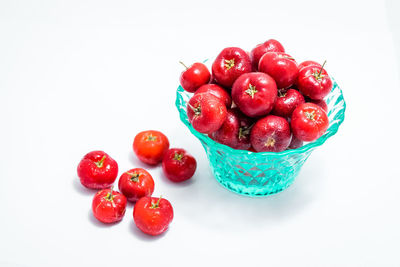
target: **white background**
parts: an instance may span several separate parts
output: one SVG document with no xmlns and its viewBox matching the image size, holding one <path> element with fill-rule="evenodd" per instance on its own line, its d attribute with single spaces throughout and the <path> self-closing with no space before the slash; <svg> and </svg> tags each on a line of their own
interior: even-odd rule
<svg viewBox="0 0 400 267">
<path fill-rule="evenodd" d="M 195 1 L 22 1 L 0 0 L 0 266 L 309 266 L 400 266 L 400 156 L 399 120 L 400 6 L 395 0 L 381 1 Z M 208 58 L 228 46 L 239 46 L 248 50 L 269 38 L 275 38 L 282 42 L 288 52 L 300 62 L 307 59 L 320 61 L 328 60 L 326 68 L 342 88 L 347 104 L 346 118 L 338 133 L 312 154 L 294 184 L 282 193 L 266 198 L 250 198 L 234 194 L 219 185 L 213 178 L 204 152 L 200 144 L 181 123 L 174 105 L 175 92 L 182 67 L 178 63 L 179 59 L 190 63 Z M 83 188 L 78 181 L 76 166 L 84 153 L 99 149 L 104 150 L 117 160 L 121 172 L 143 165 L 134 157 L 131 146 L 135 133 L 147 129 L 161 130 L 168 136 L 173 147 L 183 147 L 196 157 L 199 166 L 192 180 L 182 184 L 172 184 L 163 177 L 160 167 L 148 168 L 156 181 L 155 196 L 162 195 L 171 201 L 175 212 L 175 217 L 168 231 L 160 237 L 148 237 L 134 227 L 131 204 L 122 222 L 111 226 L 98 223 L 91 214 L 91 202 L 94 192 Z"/>
</svg>

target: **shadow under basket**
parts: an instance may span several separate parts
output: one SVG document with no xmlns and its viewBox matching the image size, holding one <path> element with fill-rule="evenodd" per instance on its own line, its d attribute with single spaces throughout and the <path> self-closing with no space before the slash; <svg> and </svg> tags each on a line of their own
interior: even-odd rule
<svg viewBox="0 0 400 267">
<path fill-rule="evenodd" d="M 342 92 L 333 78 L 333 85 L 332 90 L 326 99 L 328 107 L 329 128 L 320 138 L 297 149 L 292 149 L 279 152 L 252 152 L 245 150 L 237 150 L 216 142 L 204 134 L 197 132 L 189 122 L 186 111 L 187 103 L 193 94 L 187 92 L 179 85 L 176 95 L 176 106 L 179 112 L 181 121 L 188 127 L 192 134 L 198 138 L 202 144 L 205 150 L 213 173 L 216 180 L 229 190 L 241 194 L 251 196 L 265 196 L 277 193 L 291 185 L 299 173 L 302 166 L 315 148 L 322 145 L 325 141 L 336 133 L 339 127 L 344 120 L 346 106 Z"/>
</svg>

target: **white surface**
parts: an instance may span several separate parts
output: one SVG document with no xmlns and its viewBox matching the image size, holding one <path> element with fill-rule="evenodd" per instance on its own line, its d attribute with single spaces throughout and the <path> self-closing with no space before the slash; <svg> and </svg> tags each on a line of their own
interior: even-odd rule
<svg viewBox="0 0 400 267">
<path fill-rule="evenodd" d="M 394 43 L 399 46 L 399 4 L 394 1 L 273 1 L 181 1 L 3 1 L 0 5 L 0 195 L 1 210 L 0 231 L 0 266 L 149 266 L 204 266 L 212 261 L 214 266 L 400 266 L 400 214 L 399 114 L 399 70 Z M 222 187 L 212 178 L 205 154 L 200 145 L 179 120 L 174 104 L 176 89 L 181 68 L 177 61 L 182 60 L 188 63 L 202 60 L 228 46 L 238 46 L 248 49 L 269 38 L 275 38 L 281 41 L 289 53 L 300 61 L 307 59 L 328 60 L 327 68 L 343 89 L 347 104 L 346 119 L 339 132 L 309 158 L 297 180 L 288 190 L 270 197 L 254 199 L 233 194 Z M 175 218 L 167 233 L 152 239 L 141 233 L 134 227 L 130 205 L 123 221 L 111 227 L 102 225 L 93 219 L 90 209 L 93 192 L 83 189 L 76 175 L 76 167 L 83 154 L 101 148 L 117 160 L 121 172 L 141 165 L 132 154 L 131 145 L 135 133 L 146 129 L 158 129 L 166 133 L 173 147 L 184 147 L 198 159 L 198 169 L 192 181 L 179 185 L 168 182 L 162 175 L 160 167 L 149 169 L 156 181 L 155 196 L 162 195 L 171 201 L 175 210 Z"/>
</svg>

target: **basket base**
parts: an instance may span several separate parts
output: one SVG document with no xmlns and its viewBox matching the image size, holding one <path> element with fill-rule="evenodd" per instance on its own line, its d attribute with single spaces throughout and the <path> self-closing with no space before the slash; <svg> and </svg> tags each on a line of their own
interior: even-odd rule
<svg viewBox="0 0 400 267">
<path fill-rule="evenodd" d="M 218 174 L 214 174 L 216 180 L 224 187 L 230 191 L 238 194 L 247 196 L 256 197 L 266 197 L 280 192 L 284 190 L 290 186 L 294 181 L 294 178 L 287 180 L 286 181 L 282 186 L 269 186 L 267 185 L 263 187 L 257 186 L 252 187 L 247 185 L 243 185 L 229 181 L 230 180 L 222 179 Z"/>
</svg>

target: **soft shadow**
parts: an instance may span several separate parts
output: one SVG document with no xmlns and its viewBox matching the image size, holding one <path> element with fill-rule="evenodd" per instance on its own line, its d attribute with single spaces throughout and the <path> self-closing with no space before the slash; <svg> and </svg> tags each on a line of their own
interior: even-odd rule
<svg viewBox="0 0 400 267">
<path fill-rule="evenodd" d="M 150 165 L 146 164 L 139 160 L 133 152 L 130 152 L 128 155 L 129 162 L 134 166 L 131 168 L 142 168 L 147 170 L 151 170 L 156 168 L 160 165 Z"/>
<path fill-rule="evenodd" d="M 92 211 L 90 209 L 88 213 L 88 218 L 91 223 L 95 226 L 101 228 L 106 228 L 111 227 L 115 225 L 119 224 L 120 220 L 119 222 L 111 223 L 106 224 L 101 222 L 95 218 Z"/>
<path fill-rule="evenodd" d="M 187 180 L 180 182 L 174 182 L 169 179 L 162 173 L 162 179 L 164 183 L 174 187 L 185 187 L 194 186 L 192 185 L 196 183 L 196 174 L 195 172 L 194 176 Z"/>
<path fill-rule="evenodd" d="M 80 178 L 76 176 L 72 181 L 73 186 L 75 190 L 76 191 L 82 195 L 88 196 L 92 196 L 98 191 L 96 190 L 89 189 L 85 187 L 80 183 L 79 179 Z"/>
<path fill-rule="evenodd" d="M 322 162 L 318 159 L 314 159 L 311 167 L 306 163 L 309 167 L 304 168 L 291 186 L 283 191 L 273 195 L 264 197 L 251 197 L 238 194 L 230 191 L 218 183 L 213 176 L 210 170 L 198 179 L 196 186 L 188 187 L 187 190 L 176 191 L 175 203 L 185 203 L 185 205 L 179 205 L 179 213 L 200 226 L 218 228 L 222 230 L 236 227 L 247 228 L 249 224 L 253 227 L 279 223 L 289 220 L 303 212 L 306 207 L 315 200 L 319 193 L 318 191 L 324 176 L 323 171 L 325 162 Z M 236 223 L 231 224 L 232 220 Z"/>
<path fill-rule="evenodd" d="M 159 235 L 155 236 L 150 235 L 146 234 L 139 229 L 136 225 L 133 219 L 129 225 L 129 229 L 132 234 L 139 239 L 147 242 L 151 242 L 159 239 L 163 237 L 168 231 L 168 229 L 163 233 Z"/>
</svg>

